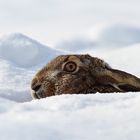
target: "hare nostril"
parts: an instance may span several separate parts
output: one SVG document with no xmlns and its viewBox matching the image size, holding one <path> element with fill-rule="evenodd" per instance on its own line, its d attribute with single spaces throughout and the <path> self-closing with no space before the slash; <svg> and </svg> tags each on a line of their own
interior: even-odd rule
<svg viewBox="0 0 140 140">
<path fill-rule="evenodd" d="M 40 89 L 41 85 L 37 85 L 31 88 L 35 91 L 38 91 Z"/>
</svg>

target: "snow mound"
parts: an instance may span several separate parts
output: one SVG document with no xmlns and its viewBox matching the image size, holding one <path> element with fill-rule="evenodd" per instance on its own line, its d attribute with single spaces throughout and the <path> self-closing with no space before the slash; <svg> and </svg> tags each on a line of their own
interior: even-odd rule
<svg viewBox="0 0 140 140">
<path fill-rule="evenodd" d="M 4 37 L 0 39 L 0 58 L 5 59 L 11 62 L 20 67 L 30 67 L 38 65 L 41 63 L 46 62 L 51 59 L 55 57 L 57 55 L 61 53 L 58 51 L 43 45 L 36 41 L 26 36 L 19 33 L 15 33 Z"/>
<path fill-rule="evenodd" d="M 41 44 L 36 41 L 29 38 L 28 37 L 18 33 L 14 34 L 12 34 L 8 36 L 6 36 L 0 39 L 0 97 L 2 97 L 6 99 L 18 102 L 22 102 L 31 101 L 32 99 L 30 93 L 30 86 L 31 80 L 37 70 L 38 69 L 42 67 L 42 65 L 46 64 L 51 59 L 62 52 L 56 50 L 45 46 Z"/>
<path fill-rule="evenodd" d="M 100 25 L 94 28 L 90 32 L 91 37 L 93 37 L 98 45 L 104 47 L 108 47 L 112 46 L 113 47 L 119 47 L 126 46 L 138 43 L 140 43 L 140 28 L 138 27 L 133 26 L 129 25 L 117 24 L 111 24 L 107 25 L 102 25 L 102 26 Z"/>
<path fill-rule="evenodd" d="M 44 140 L 48 139 L 49 140 L 94 140 L 92 139 L 101 140 L 117 140 L 121 139 L 128 140 L 137 140 L 140 136 L 139 130 L 140 128 L 140 112 L 138 111 L 140 107 L 139 101 L 140 99 L 140 95 L 135 93 L 128 93 L 124 94 L 98 94 L 90 95 L 92 94 L 82 95 L 62 95 L 34 101 L 26 103 L 19 104 L 15 104 L 11 102 L 7 103 L 4 99 L 0 105 L 2 105 L 0 121 L 1 121 L 0 134 L 0 139 L 5 140 L 17 140 L 23 137 L 27 140 L 37 140 L 39 139 Z M 6 102 L 7 106 L 4 105 Z"/>
</svg>

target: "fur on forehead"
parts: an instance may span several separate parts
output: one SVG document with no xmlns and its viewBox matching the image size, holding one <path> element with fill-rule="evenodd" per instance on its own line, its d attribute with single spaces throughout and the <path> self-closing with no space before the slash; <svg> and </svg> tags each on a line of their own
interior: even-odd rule
<svg viewBox="0 0 140 140">
<path fill-rule="evenodd" d="M 64 62 L 69 61 L 82 62 L 86 64 L 89 64 L 92 57 L 90 55 L 86 54 L 87 55 L 63 55 L 68 57 L 64 60 L 66 61 Z"/>
<path fill-rule="evenodd" d="M 52 68 L 56 67 L 55 68 L 60 66 L 62 64 L 69 61 L 73 61 L 79 64 L 81 63 L 81 62 L 85 64 L 89 64 L 90 62 L 90 60 L 92 57 L 88 55 L 61 55 L 57 57 L 51 61 L 46 65 L 48 68 L 52 67 Z"/>
</svg>

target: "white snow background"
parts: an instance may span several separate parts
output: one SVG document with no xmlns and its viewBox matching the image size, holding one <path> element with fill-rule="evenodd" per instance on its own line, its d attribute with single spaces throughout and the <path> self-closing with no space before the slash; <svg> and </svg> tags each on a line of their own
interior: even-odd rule
<svg viewBox="0 0 140 140">
<path fill-rule="evenodd" d="M 59 54 L 63 54 L 67 51 L 72 51 L 69 53 L 89 53 L 89 54 L 103 59 L 109 63 L 112 67 L 126 71 L 140 77 L 140 29 L 132 26 L 113 24 L 111 24 L 102 28 L 96 33 L 96 37 L 92 40 L 91 37 L 82 40 L 78 39 L 73 40 L 57 45 L 62 49 L 66 49 L 63 51 L 57 50 L 44 45 L 22 34 L 18 33 L 5 36 L 0 39 L 0 140 L 50 140 L 128 140 L 138 140 L 140 137 L 140 92 L 136 93 L 114 94 L 104 94 L 72 95 L 61 95 L 38 100 L 32 100 L 30 94 L 30 83 L 32 78 L 37 71 L 39 69 L 50 60 Z M 70 43 L 74 45 L 73 49 L 69 50 Z M 68 48 L 61 47 L 65 44 Z M 94 28 L 93 30 L 93 34 L 91 33 L 95 37 Z M 81 49 L 81 44 L 83 45 Z"/>
</svg>

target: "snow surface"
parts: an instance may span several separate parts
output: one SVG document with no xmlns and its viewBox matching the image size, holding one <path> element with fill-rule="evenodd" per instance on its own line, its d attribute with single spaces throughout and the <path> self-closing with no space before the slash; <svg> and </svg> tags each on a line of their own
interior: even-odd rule
<svg viewBox="0 0 140 140">
<path fill-rule="evenodd" d="M 55 57 L 56 55 L 60 54 L 60 52 L 51 48 L 47 47 L 32 39 L 24 35 L 19 33 L 15 33 L 4 37 L 0 39 L 0 57 L 3 59 L 5 59 L 13 63 L 18 66 L 23 67 L 29 67 L 39 65 L 40 63 L 47 62 L 51 59 Z"/>
<path fill-rule="evenodd" d="M 43 64 L 47 62 L 58 54 L 63 54 L 63 52 L 47 47 L 21 34 L 12 34 L 12 35 L 5 37 L 0 40 L 0 123 L 1 121 L 0 130 L 0 140 L 17 140 L 21 139 L 28 140 L 95 140 L 137 140 L 140 138 L 140 110 L 139 112 L 140 104 L 140 92 L 136 93 L 114 94 L 102 94 L 72 95 L 61 95 L 38 100 L 32 100 L 30 94 L 30 85 L 31 79 L 39 68 L 41 68 Z M 140 50 L 140 43 L 138 39 L 131 41 L 126 37 L 122 43 L 122 38 L 115 39 L 124 47 L 106 48 L 96 47 L 84 49 L 84 48 L 79 51 L 79 53 L 87 53 L 102 58 L 106 61 L 113 67 L 132 73 L 140 77 L 140 62 L 139 64 L 140 56 L 139 54 Z M 112 33 L 105 32 L 109 39 L 109 35 L 113 37 Z M 125 29 L 121 32 L 125 32 L 124 33 L 130 30 L 131 33 L 131 28 Z M 139 31 L 135 30 L 135 34 L 139 35 Z M 74 48 L 71 52 L 76 52 Z M 98 39 L 94 42 L 100 42 Z M 99 38 L 103 38 L 102 34 Z M 106 42 L 110 42 L 104 38 Z M 77 47 L 80 48 L 80 47 L 77 43 Z M 111 25 L 110 29 L 112 29 Z"/>
<path fill-rule="evenodd" d="M 9 139 L 11 140 L 20 139 L 29 140 L 33 139 L 38 140 L 38 139 L 45 140 L 92 140 L 94 139 L 99 140 L 105 139 L 116 140 L 120 139 L 127 140 L 137 140 L 140 136 L 139 130 L 140 122 L 140 115 L 139 110 L 140 106 L 139 102 L 140 98 L 140 94 L 129 93 L 124 95 L 120 94 L 111 94 L 79 95 L 66 95 L 51 97 L 37 101 L 32 101 L 27 103 L 17 104 L 6 100 L 2 100 L 1 110 L 1 114 L 0 118 L 1 122 L 0 139 L 5 140 Z"/>
</svg>

